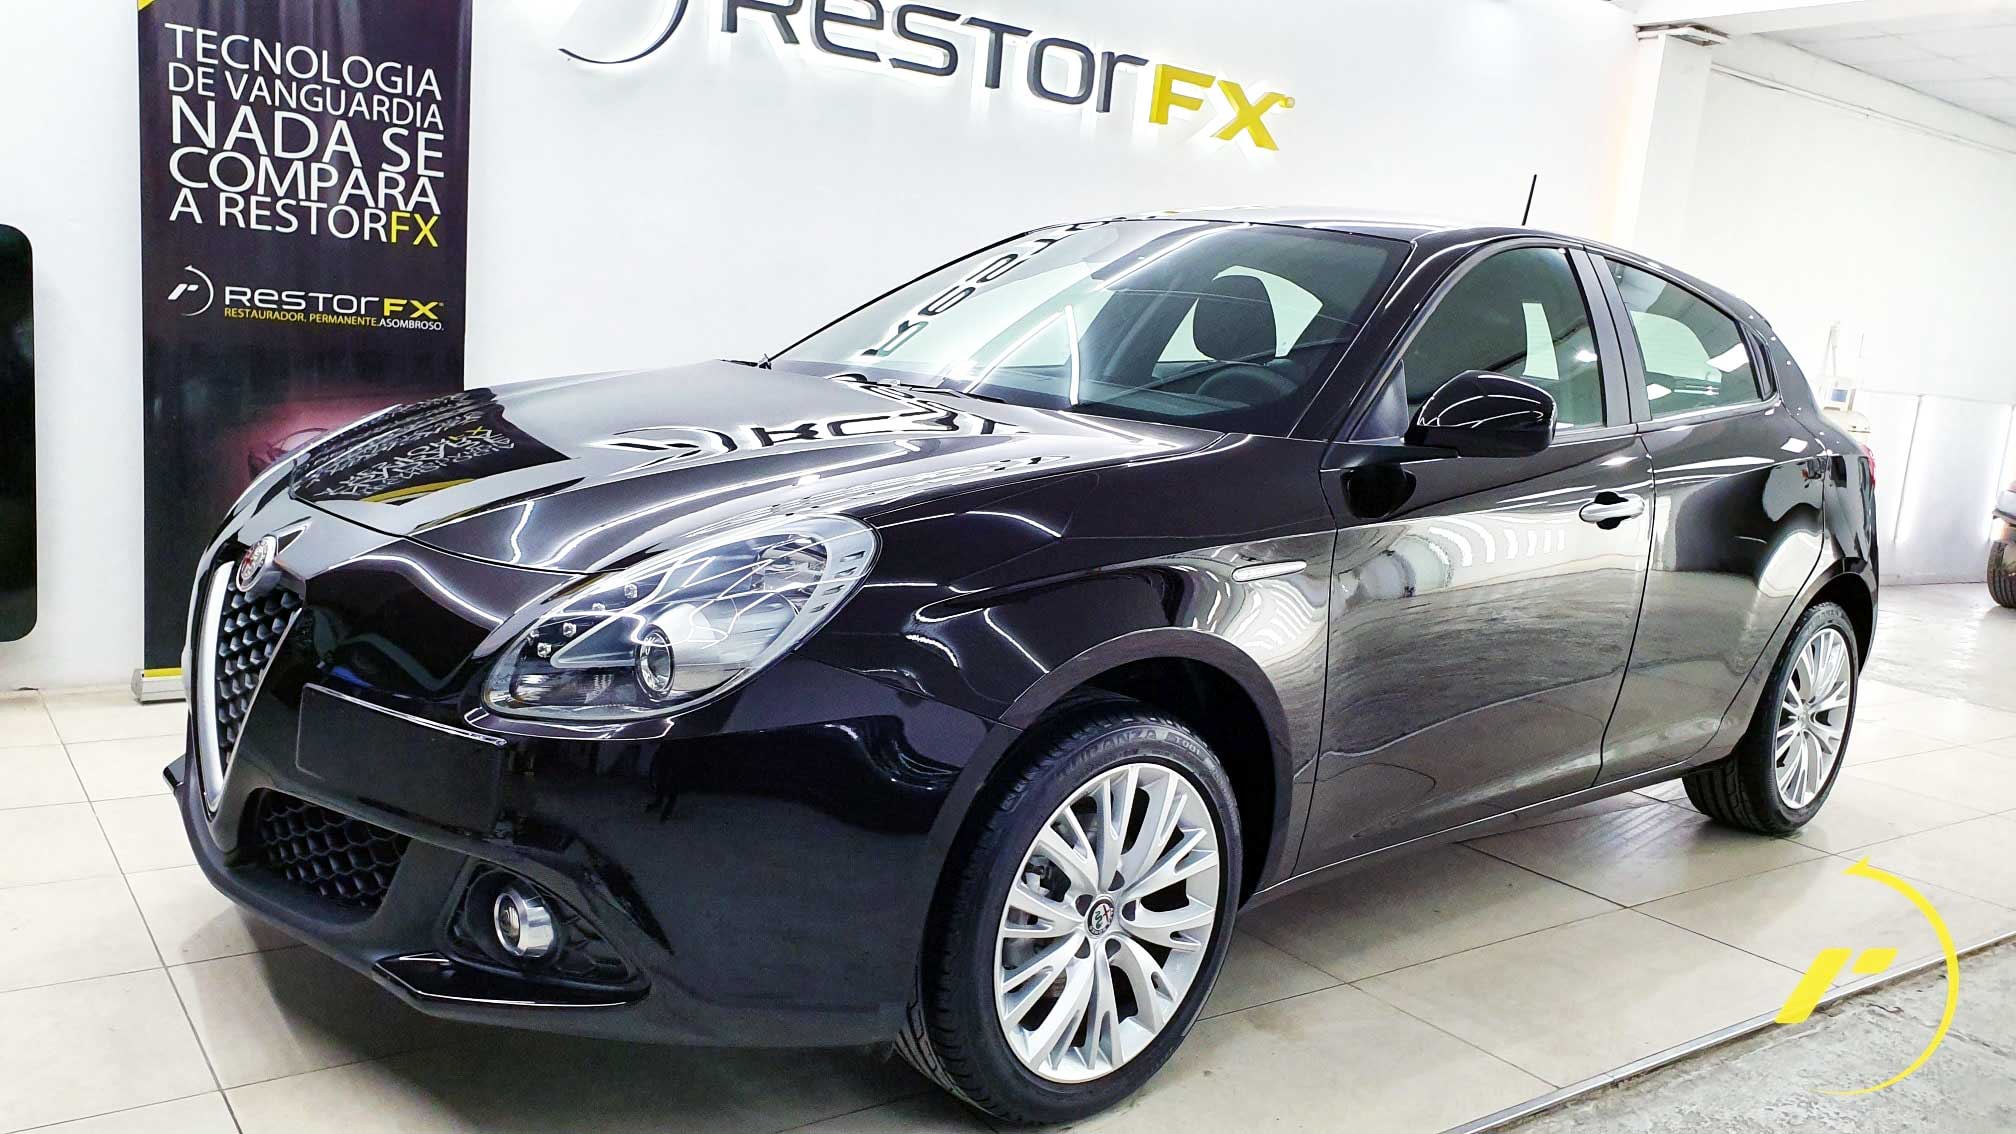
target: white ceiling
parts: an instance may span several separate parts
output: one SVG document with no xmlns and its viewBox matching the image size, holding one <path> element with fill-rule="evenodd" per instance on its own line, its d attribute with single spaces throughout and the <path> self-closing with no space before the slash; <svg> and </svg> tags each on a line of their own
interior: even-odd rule
<svg viewBox="0 0 2016 1134">
<path fill-rule="evenodd" d="M 1950 103 L 2016 126 L 2016 0 L 2008 0 L 1961 13 L 1933 14 L 1776 31 L 1766 34 L 1806 51 L 1917 90 Z"/>
</svg>

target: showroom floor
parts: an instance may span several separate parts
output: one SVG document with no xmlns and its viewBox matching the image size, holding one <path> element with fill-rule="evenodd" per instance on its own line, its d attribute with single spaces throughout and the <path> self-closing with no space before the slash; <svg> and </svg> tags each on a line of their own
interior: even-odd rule
<svg viewBox="0 0 2016 1134">
<path fill-rule="evenodd" d="M 1943 972 L 1937 969 L 1843 1000 L 1798 1026 L 1768 1030 L 1575 1101 L 1506 1130 L 1526 1134 L 1836 1134 L 1846 1131 L 1880 1131 L 1884 1134 L 2001 1134 L 2016 1128 L 2016 1075 L 2010 1075 L 2011 1052 L 2016 1052 L 2016 1015 L 2005 1008 L 2016 1001 L 2016 943 L 1970 956 L 1963 967 L 1963 1002 L 1973 1007 L 1920 1072 L 1874 1097 L 1825 1093 L 1884 1082 L 1915 1059 L 1944 1012 L 1947 986 Z"/>
<path fill-rule="evenodd" d="M 1526 829 L 1424 852 L 1282 900 L 1247 917 L 1208 1012 L 1172 1065 L 1137 1100 L 1089 1124 L 1097 1131 L 1278 1128 L 1437 1132 L 1778 1007 L 1821 947 L 1898 946 L 1902 963 L 1937 949 L 1924 920 L 1887 888 L 1842 873 L 1861 856 L 1919 883 L 1964 945 L 2016 928 L 2016 692 L 2005 680 L 2016 622 L 1976 585 L 1889 590 L 1845 772 L 1823 817 L 1793 839 L 1762 839 L 1709 826 L 1671 785 L 1542 818 Z M 415 1015 L 362 979 L 236 914 L 193 865 L 159 772 L 180 740 L 181 705 L 138 707 L 120 690 L 0 696 L 0 1132 L 35 1128 L 185 1134 L 343 1131 L 540 1130 L 986 1130 L 884 1052 L 716 1052 L 629 1046 L 441 1024 Z M 1960 1025 L 1986 1006 L 1962 999 Z"/>
</svg>

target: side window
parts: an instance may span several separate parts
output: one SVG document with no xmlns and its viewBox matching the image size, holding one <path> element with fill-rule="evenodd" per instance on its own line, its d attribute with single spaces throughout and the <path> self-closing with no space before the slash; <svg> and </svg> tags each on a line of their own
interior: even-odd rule
<svg viewBox="0 0 2016 1134">
<path fill-rule="evenodd" d="M 1762 398 L 1755 368 L 1736 321 L 1693 293 L 1654 275 L 1611 261 L 1609 267 L 1630 313 L 1645 373 L 1648 404 L 1654 419 L 1756 401 Z"/>
<path fill-rule="evenodd" d="M 1520 248 L 1497 253 L 1470 270 L 1446 293 L 1413 340 L 1402 359 L 1409 419 L 1438 387 L 1464 371 L 1479 370 L 1525 379 L 1554 395 L 1562 427 L 1600 425 L 1605 421 L 1602 376 L 1589 310 L 1566 253 L 1556 248 Z"/>
</svg>

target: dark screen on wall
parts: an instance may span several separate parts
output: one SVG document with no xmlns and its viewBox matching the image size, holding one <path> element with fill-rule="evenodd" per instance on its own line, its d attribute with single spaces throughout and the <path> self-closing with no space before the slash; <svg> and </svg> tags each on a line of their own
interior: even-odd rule
<svg viewBox="0 0 2016 1134">
<path fill-rule="evenodd" d="M 0 223 L 0 642 L 23 638 L 33 626 L 36 614 L 35 462 L 31 257 L 28 239 L 16 229 Z"/>
</svg>

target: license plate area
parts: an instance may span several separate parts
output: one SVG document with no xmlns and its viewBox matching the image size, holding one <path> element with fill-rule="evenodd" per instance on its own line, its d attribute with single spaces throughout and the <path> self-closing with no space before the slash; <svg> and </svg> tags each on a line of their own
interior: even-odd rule
<svg viewBox="0 0 2016 1134">
<path fill-rule="evenodd" d="M 295 767 L 308 782 L 340 795 L 446 826 L 478 833 L 487 832 L 499 817 L 506 752 L 502 744 L 377 706 L 311 684 L 303 689 Z"/>
</svg>

